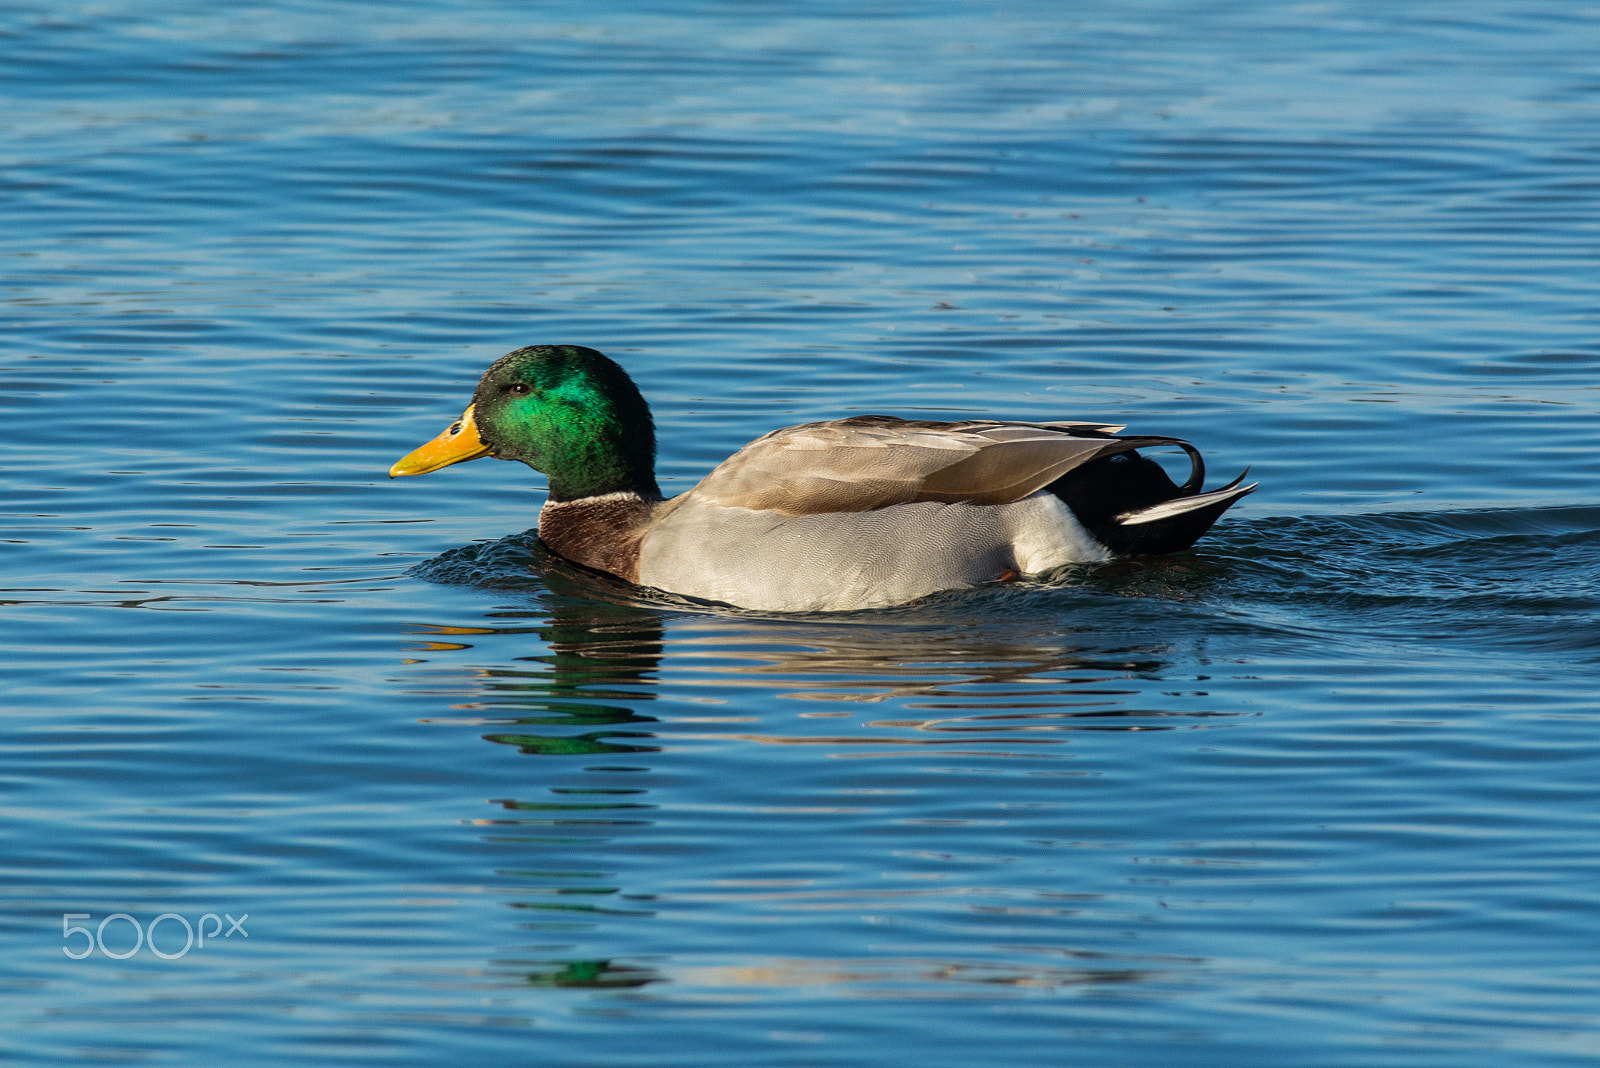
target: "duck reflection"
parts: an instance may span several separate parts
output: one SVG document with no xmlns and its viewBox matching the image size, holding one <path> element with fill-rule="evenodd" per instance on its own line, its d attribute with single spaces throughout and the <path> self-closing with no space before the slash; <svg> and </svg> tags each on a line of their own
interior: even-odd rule
<svg viewBox="0 0 1600 1068">
<path fill-rule="evenodd" d="M 507 635 L 530 635 L 542 651 L 513 658 L 509 665 L 478 668 L 471 700 L 451 706 L 453 711 L 478 712 L 477 721 L 529 727 L 554 726 L 598 728 L 577 733 L 507 732 L 484 735 L 487 741 L 519 747 L 524 753 L 548 755 L 584 755 L 654 751 L 657 747 L 633 739 L 648 740 L 651 733 L 614 728 L 654 723 L 656 719 L 631 706 L 654 699 L 655 676 L 663 651 L 663 626 L 658 614 L 603 602 L 591 602 L 534 612 L 502 610 L 489 618 L 540 618 L 533 625 L 419 625 L 412 633 L 429 637 Z M 423 641 L 420 649 L 470 648 L 470 644 Z"/>
<path fill-rule="evenodd" d="M 1087 986 L 1109 986 L 1157 980 L 1175 967 L 1203 963 L 1196 959 L 1155 959 L 1099 953 L 1063 953 L 1087 959 L 1077 966 L 1061 966 L 1042 959 L 1033 966 L 987 962 L 926 959 L 871 958 L 856 960 L 804 959 L 770 959 L 734 966 L 692 966 L 674 970 L 670 980 L 707 991 L 827 987 L 873 987 L 921 982 L 1022 991 Z M 529 986 L 552 988 L 633 989 L 669 980 L 669 976 L 654 967 L 633 965 L 609 959 L 588 960 L 540 960 L 532 971 L 518 971 L 522 982 Z"/>
<path fill-rule="evenodd" d="M 537 866 L 496 872 L 505 903 L 544 951 L 494 965 L 528 986 L 604 989 L 647 986 L 670 976 L 626 959 L 618 934 L 665 907 L 652 894 L 627 891 L 651 880 L 634 869 L 650 856 L 707 849 L 692 814 L 660 826 L 649 780 L 661 754 L 737 744 L 823 746 L 827 756 L 883 757 L 932 751 L 989 757 L 1046 756 L 1081 731 L 1204 729 L 1238 713 L 1216 708 L 1205 690 L 1203 637 L 1178 651 L 1169 636 L 1182 628 L 1117 623 L 1116 606 L 1095 592 L 1097 613 L 1074 613 L 1056 591 L 1011 587 L 936 598 L 901 609 L 851 615 L 775 618 L 644 598 L 524 549 L 521 581 L 497 580 L 523 597 L 468 624 L 432 624 L 413 628 L 433 683 L 452 695 L 450 722 L 493 728 L 484 740 L 547 758 L 531 797 L 495 798 L 496 813 L 468 820 L 488 845 L 538 858 Z M 742 955 L 724 965 L 673 967 L 672 982 L 689 987 L 877 986 L 916 983 L 1014 990 L 1136 983 L 1194 964 L 1057 944 L 1019 951 L 1020 933 L 1046 907 L 1052 922 L 1071 920 L 1079 906 L 1060 908 L 1060 885 L 1014 885 L 980 878 L 964 887 L 871 889 L 806 883 L 787 904 L 769 888 L 679 886 L 671 901 L 803 916 L 861 909 L 895 913 L 905 900 L 940 901 L 971 921 L 1017 929 L 997 964 L 950 945 L 927 956 L 842 959 Z M 927 823 L 856 784 L 791 807 L 792 794 L 753 782 L 714 803 L 721 786 L 704 778 L 695 795 L 718 811 L 717 830 L 782 836 L 775 819 L 806 836 L 834 816 L 849 821 L 871 806 L 884 807 L 884 828 Z M 925 877 L 941 863 L 908 860 L 889 870 L 919 868 L 905 880 Z M 969 855 L 948 861 L 958 868 L 987 867 Z M 948 819 L 939 834 L 961 833 Z M 1061 774 L 1033 765 L 1029 775 Z M 674 761 L 680 776 L 695 765 Z"/>
<path fill-rule="evenodd" d="M 553 961 L 540 962 L 543 967 L 525 974 L 524 982 L 533 987 L 609 989 L 625 989 L 641 987 L 664 978 L 656 969 L 619 964 L 609 959 L 595 960 Z"/>
<path fill-rule="evenodd" d="M 668 604 L 555 559 L 533 542 L 514 542 L 516 572 L 537 606 L 501 608 L 474 625 L 425 625 L 414 631 L 427 652 L 468 648 L 450 637 L 527 635 L 532 651 L 474 671 L 471 699 L 452 708 L 478 713 L 473 722 L 519 728 L 563 727 L 567 730 L 501 730 L 483 737 L 533 755 L 561 756 L 644 753 L 658 750 L 659 718 L 642 710 L 658 698 L 662 664 L 671 665 L 673 709 L 666 728 L 675 740 L 726 738 L 769 744 L 816 744 L 852 747 L 963 744 L 985 739 L 1029 746 L 1057 742 L 1066 731 L 1198 729 L 1235 714 L 1209 706 L 1203 675 L 1192 674 L 1176 687 L 1168 677 L 1176 654 L 1170 641 L 1148 641 L 1149 624 L 1081 629 L 1066 621 L 1081 617 L 1051 601 L 1063 593 L 1042 587 L 990 589 L 936 597 L 905 608 L 868 613 L 779 617 L 715 610 L 674 599 Z M 811 720 L 854 719 L 870 705 L 893 705 L 893 716 L 857 720 L 849 732 L 819 734 Z M 708 732 L 704 727 L 761 721 L 764 731 Z M 1166 569 L 1179 576 L 1205 570 L 1185 559 Z M 1204 665 L 1203 637 L 1183 657 Z M 483 559 L 473 558 L 472 580 L 483 583 Z M 1141 571 L 1138 582 L 1173 582 L 1171 573 L 1155 579 Z M 789 714 L 774 699 L 809 706 Z M 685 702 L 703 707 L 704 716 L 682 710 Z M 1066 595 L 1105 600 L 1102 591 Z M 1082 618 L 1105 616 L 1102 603 Z M 501 542 L 480 553 L 508 552 Z"/>
<path fill-rule="evenodd" d="M 905 959 L 820 960 L 786 959 L 732 967 L 689 968 L 674 977 L 681 982 L 692 982 L 705 988 L 773 988 L 823 986 L 876 986 L 922 982 L 969 985 L 975 984 L 990 988 L 1049 989 L 1088 985 L 1111 985 L 1147 981 L 1168 970 L 1159 966 L 1129 966 L 1143 961 L 1131 956 L 1119 961 L 1110 954 L 1070 954 L 1099 960 L 1076 967 L 1066 967 L 1040 962 L 1029 968 L 1012 964 Z"/>
<path fill-rule="evenodd" d="M 1157 645 L 1088 648 L 1059 630 L 1012 635 L 951 623 L 866 625 L 683 616 L 673 622 L 674 698 L 704 706 L 736 706 L 742 715 L 673 715 L 668 729 L 675 740 L 733 738 L 769 744 L 890 745 L 945 744 L 951 735 L 1001 737 L 1009 743 L 1041 744 L 1063 731 L 1194 729 L 1237 714 L 1205 706 L 1204 676 L 1192 676 L 1179 687 L 1162 687 L 1171 652 Z M 658 750 L 659 718 L 642 710 L 657 699 L 661 665 L 667 657 L 665 614 L 610 603 L 500 612 L 496 617 L 541 616 L 535 625 L 425 626 L 418 631 L 429 638 L 527 634 L 539 651 L 475 671 L 470 700 L 451 706 L 454 711 L 477 713 L 470 722 L 520 728 L 566 727 L 580 730 L 504 730 L 483 737 L 537 756 L 645 753 Z M 851 718 L 873 705 L 894 705 L 896 715 L 857 721 L 859 727 L 911 734 L 817 734 L 807 721 Z M 763 721 L 767 732 L 707 733 L 703 725 Z M 774 717 L 773 699 L 808 706 Z"/>
</svg>

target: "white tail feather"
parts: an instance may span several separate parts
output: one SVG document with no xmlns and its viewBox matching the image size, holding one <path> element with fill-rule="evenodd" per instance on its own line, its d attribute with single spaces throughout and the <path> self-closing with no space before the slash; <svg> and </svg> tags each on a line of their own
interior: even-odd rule
<svg viewBox="0 0 1600 1068">
<path fill-rule="evenodd" d="M 1115 517 L 1117 522 L 1125 526 L 1139 525 L 1166 519 L 1220 503 L 1237 499 L 1255 490 L 1259 483 L 1254 483 L 1239 488 L 1236 483 L 1218 490 L 1169 500 L 1152 506 L 1123 513 Z"/>
</svg>

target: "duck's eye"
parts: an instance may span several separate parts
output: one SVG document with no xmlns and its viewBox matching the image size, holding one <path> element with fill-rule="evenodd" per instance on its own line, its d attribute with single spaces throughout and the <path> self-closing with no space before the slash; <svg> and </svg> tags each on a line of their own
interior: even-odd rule
<svg viewBox="0 0 1600 1068">
<path fill-rule="evenodd" d="M 524 396 L 531 393 L 531 388 L 528 384 L 522 383 L 515 383 L 509 387 L 508 392 L 513 395 L 520 396 Z"/>
</svg>

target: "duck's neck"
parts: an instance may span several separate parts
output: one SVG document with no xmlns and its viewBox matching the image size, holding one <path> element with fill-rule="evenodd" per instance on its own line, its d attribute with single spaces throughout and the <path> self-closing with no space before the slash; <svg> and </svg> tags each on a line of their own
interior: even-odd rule
<svg viewBox="0 0 1600 1068">
<path fill-rule="evenodd" d="M 640 542 L 651 518 L 661 503 L 659 492 L 647 497 L 630 490 L 563 500 L 552 494 L 540 513 L 538 536 L 550 550 L 571 561 L 592 569 L 609 573 L 633 583 L 638 583 Z"/>
<path fill-rule="evenodd" d="M 609 420 L 594 420 L 574 434 L 569 427 L 545 448 L 541 468 L 547 476 L 550 501 L 569 502 L 619 495 L 633 495 L 646 500 L 659 500 L 661 496 L 654 474 L 654 436 L 649 423 L 629 425 Z"/>
<path fill-rule="evenodd" d="M 654 473 L 655 435 L 649 407 L 635 385 L 622 368 L 597 351 L 578 346 L 533 346 L 507 354 L 492 366 L 480 382 L 473 403 L 479 437 L 496 457 L 523 462 L 547 475 L 551 500 L 569 501 L 629 491 L 647 499 L 660 497 Z"/>
<path fill-rule="evenodd" d="M 617 494 L 634 494 L 647 500 L 659 500 L 661 495 L 654 475 L 655 443 L 653 424 L 647 405 L 630 380 L 596 386 L 594 381 L 565 382 L 550 390 L 539 417 L 522 431 L 536 443 L 538 459 L 533 464 L 547 476 L 551 501 L 575 501 Z"/>
</svg>

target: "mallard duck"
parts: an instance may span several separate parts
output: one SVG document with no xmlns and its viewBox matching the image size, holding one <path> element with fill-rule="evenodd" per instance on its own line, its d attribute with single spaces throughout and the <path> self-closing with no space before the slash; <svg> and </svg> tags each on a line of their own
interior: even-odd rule
<svg viewBox="0 0 1600 1068">
<path fill-rule="evenodd" d="M 541 345 L 518 349 L 497 360 L 483 375 L 465 412 L 440 435 L 394 464 L 389 476 L 416 475 L 486 455 L 525 463 L 548 476 L 549 496 L 539 516 L 539 537 L 551 551 L 579 565 L 676 594 L 762 611 L 830 611 L 890 606 L 940 591 L 1035 575 L 1065 564 L 1187 549 L 1233 503 L 1256 488 L 1240 479 L 1203 493 L 1204 463 L 1188 442 L 1164 436 L 1116 436 L 1121 426 L 1093 422 L 921 421 L 872 414 L 775 430 L 745 446 L 685 493 L 664 500 L 654 477 L 655 437 L 650 408 L 620 365 L 590 347 Z M 1180 487 L 1137 448 L 1178 447 L 1190 457 L 1191 474 Z"/>
</svg>

